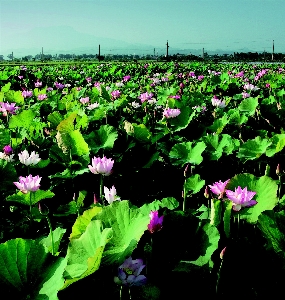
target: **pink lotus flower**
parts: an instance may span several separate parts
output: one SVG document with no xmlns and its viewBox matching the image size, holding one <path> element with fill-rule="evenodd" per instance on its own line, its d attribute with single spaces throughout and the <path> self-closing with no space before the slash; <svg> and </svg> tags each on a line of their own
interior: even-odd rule
<svg viewBox="0 0 285 300">
<path fill-rule="evenodd" d="M 113 99 L 115 99 L 119 98 L 121 94 L 119 90 L 115 90 L 111 92 L 111 95 Z"/>
<path fill-rule="evenodd" d="M 266 88 L 270 88 L 270 84 L 268 83 L 266 83 Z"/>
<path fill-rule="evenodd" d="M 88 166 L 90 170 L 93 174 L 101 174 L 105 176 L 109 176 L 111 173 L 113 167 L 114 161 L 111 159 L 107 159 L 104 155 L 103 158 L 95 157 L 92 160 L 92 165 L 88 165 Z"/>
<path fill-rule="evenodd" d="M 38 100 L 43 100 L 47 99 L 47 95 L 45 94 L 39 94 L 38 96 Z"/>
<path fill-rule="evenodd" d="M 10 104 L 7 102 L 8 103 L 0 102 L 1 108 L 0 106 L 0 111 L 3 112 L 3 116 L 7 116 L 8 113 L 13 114 L 15 114 L 15 112 L 19 107 L 14 105 L 16 105 L 16 103 L 12 103 Z"/>
<path fill-rule="evenodd" d="M 86 80 L 89 84 L 92 80 L 92 78 L 91 77 L 87 77 Z"/>
<path fill-rule="evenodd" d="M 22 96 L 25 98 L 29 98 L 33 96 L 33 92 L 32 91 L 28 91 L 24 90 L 22 93 Z"/>
<path fill-rule="evenodd" d="M 149 233 L 154 233 L 160 231 L 162 229 L 162 225 L 164 216 L 158 217 L 158 211 L 151 211 L 149 215 L 151 219 L 150 218 L 150 223 L 148 225 L 148 230 L 151 232 Z"/>
<path fill-rule="evenodd" d="M 42 82 L 38 82 L 40 81 L 38 79 L 36 83 L 35 81 L 35 87 L 41 87 L 42 86 Z"/>
<path fill-rule="evenodd" d="M 168 108 L 164 110 L 163 115 L 166 118 L 174 118 L 178 116 L 181 112 L 180 109 L 172 109 Z"/>
<path fill-rule="evenodd" d="M 129 75 L 123 77 L 123 81 L 126 82 L 130 80 L 131 76 Z"/>
<path fill-rule="evenodd" d="M 146 101 L 149 100 L 153 97 L 153 93 L 149 93 L 147 92 L 142 94 L 137 98 L 141 100 L 141 104 L 142 103 Z"/>
<path fill-rule="evenodd" d="M 121 199 L 116 194 L 116 190 L 114 186 L 114 184 L 110 190 L 106 187 L 104 185 L 104 192 L 106 201 L 110 204 L 115 201 L 120 201 Z"/>
<path fill-rule="evenodd" d="M 225 191 L 225 188 L 228 183 L 230 180 L 229 178 L 227 181 L 223 182 L 221 182 L 221 179 L 219 182 L 215 182 L 213 185 L 209 185 L 210 189 L 214 194 L 219 195 L 219 199 L 222 198 Z"/>
<path fill-rule="evenodd" d="M 238 188 L 235 188 L 235 191 L 226 190 L 226 194 L 229 200 L 231 200 L 233 203 L 233 209 L 234 211 L 238 211 L 243 207 L 249 207 L 254 205 L 257 204 L 257 201 L 252 199 L 256 192 L 248 191 L 246 186 L 243 190 L 239 185 Z"/>
<path fill-rule="evenodd" d="M 31 154 L 30 156 L 27 150 L 25 150 L 18 154 L 20 162 L 25 165 L 27 166 L 32 165 L 36 165 L 41 159 L 40 157 L 39 159 L 39 154 L 36 154 L 34 150 Z"/>
<path fill-rule="evenodd" d="M 243 99 L 251 97 L 250 96 L 250 94 L 246 92 L 244 92 L 242 93 Z"/>
<path fill-rule="evenodd" d="M 30 175 L 26 177 L 19 176 L 19 182 L 13 182 L 21 192 L 25 194 L 28 192 L 34 192 L 38 190 L 40 186 L 41 177 L 37 176 L 33 177 L 34 176 Z"/>
<path fill-rule="evenodd" d="M 203 75 L 199 75 L 197 79 L 199 80 L 197 81 L 200 81 L 204 79 L 204 76 Z"/>
<path fill-rule="evenodd" d="M 48 91 L 46 92 L 49 92 L 53 90 L 53 88 L 52 87 L 48 87 L 46 90 Z"/>
<path fill-rule="evenodd" d="M 20 80 L 23 79 L 23 76 L 19 75 L 18 77 Z"/>
<path fill-rule="evenodd" d="M 181 97 L 180 95 L 175 95 L 173 96 L 169 96 L 169 98 L 178 99 L 182 98 Z"/>
<path fill-rule="evenodd" d="M 82 104 L 85 104 L 89 102 L 89 100 L 90 102 L 89 97 L 84 97 L 86 98 L 81 98 L 80 101 Z"/>
</svg>

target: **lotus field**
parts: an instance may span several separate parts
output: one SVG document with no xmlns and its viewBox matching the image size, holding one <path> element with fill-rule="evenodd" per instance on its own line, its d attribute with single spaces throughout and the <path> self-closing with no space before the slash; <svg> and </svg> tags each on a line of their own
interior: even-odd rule
<svg viewBox="0 0 285 300">
<path fill-rule="evenodd" d="M 0 171 L 1 175 L 0 242 L 0 286 L 11 299 L 51 300 L 104 298 L 109 299 L 179 299 L 215 297 L 221 299 L 236 296 L 252 298 L 281 296 L 285 276 L 285 189 L 284 185 L 285 155 L 285 66 L 281 64 L 234 64 L 180 63 L 169 62 L 165 63 L 133 63 L 6 66 L 0 67 Z"/>
</svg>

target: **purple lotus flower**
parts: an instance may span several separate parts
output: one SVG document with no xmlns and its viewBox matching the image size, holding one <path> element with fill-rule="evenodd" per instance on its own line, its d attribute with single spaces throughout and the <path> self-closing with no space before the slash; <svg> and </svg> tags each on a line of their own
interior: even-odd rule
<svg viewBox="0 0 285 300">
<path fill-rule="evenodd" d="M 30 191 L 33 192 L 37 191 L 39 189 L 40 185 L 41 177 L 37 176 L 33 177 L 34 176 L 30 175 L 26 177 L 19 176 L 19 182 L 13 182 L 21 192 L 25 194 Z"/>
<path fill-rule="evenodd" d="M 7 102 L 8 103 L 0 102 L 1 108 L 0 106 L 0 111 L 3 112 L 3 116 L 7 116 L 8 113 L 13 114 L 15 114 L 15 112 L 19 107 L 14 105 L 16 105 L 16 103 L 11 103 L 11 104 Z"/>
<path fill-rule="evenodd" d="M 204 77 L 203 75 L 199 75 L 197 79 L 199 80 L 197 81 L 201 81 L 205 78 Z"/>
<path fill-rule="evenodd" d="M 248 191 L 246 186 L 243 190 L 239 185 L 238 188 L 235 188 L 235 191 L 226 190 L 226 194 L 229 200 L 231 200 L 233 203 L 233 209 L 234 211 L 238 211 L 243 207 L 249 207 L 254 205 L 257 204 L 257 201 L 252 199 L 256 192 Z"/>
<path fill-rule="evenodd" d="M 85 104 L 89 102 L 89 100 L 90 102 L 89 97 L 84 97 L 86 98 L 81 98 L 80 101 L 82 104 Z"/>
<path fill-rule="evenodd" d="M 149 100 L 153 97 L 153 93 L 151 93 L 145 92 L 147 93 L 143 93 L 137 98 L 141 100 L 141 104 L 142 103 L 146 101 Z"/>
<path fill-rule="evenodd" d="M 33 92 L 32 91 L 28 91 L 24 90 L 22 93 L 22 96 L 25 98 L 29 98 L 33 96 Z"/>
<path fill-rule="evenodd" d="M 225 191 L 225 188 L 228 183 L 230 180 L 229 178 L 227 181 L 223 182 L 221 182 L 221 180 L 218 182 L 216 182 L 212 185 L 207 185 L 211 188 L 210 189 L 214 194 L 219 195 L 219 199 L 222 198 Z"/>
<path fill-rule="evenodd" d="M 113 167 L 114 161 L 111 159 L 107 159 L 104 155 L 103 158 L 95 157 L 92 160 L 92 165 L 88 165 L 88 166 L 90 170 L 93 174 L 101 174 L 105 176 L 109 176 L 111 173 Z"/>
<path fill-rule="evenodd" d="M 65 86 L 66 85 L 56 82 L 54 82 L 55 87 L 58 89 L 62 90 Z"/>
<path fill-rule="evenodd" d="M 115 99 L 119 98 L 121 94 L 119 90 L 115 90 L 111 92 L 111 95 L 113 99 Z"/>
<path fill-rule="evenodd" d="M 167 118 L 174 118 L 178 116 L 181 112 L 180 109 L 174 109 L 166 108 L 168 109 L 164 109 L 163 114 L 164 117 Z"/>
<path fill-rule="evenodd" d="M 52 87 L 48 87 L 46 90 L 48 91 L 46 92 L 49 92 L 53 90 L 53 88 Z"/>
<path fill-rule="evenodd" d="M 36 165 L 41 159 L 40 157 L 39 159 L 39 154 L 36 154 L 33 150 L 30 156 L 27 150 L 25 150 L 18 154 L 20 162 L 25 165 L 27 166 L 32 165 Z"/>
<path fill-rule="evenodd" d="M 45 94 L 39 94 L 38 96 L 38 100 L 43 100 L 47 99 L 47 95 Z"/>
<path fill-rule="evenodd" d="M 38 79 L 36 83 L 35 81 L 35 87 L 41 87 L 42 86 L 42 82 L 38 82 L 40 81 Z"/>
<path fill-rule="evenodd" d="M 147 279 L 144 275 L 140 275 L 141 272 L 145 266 L 143 263 L 142 259 L 140 259 L 132 260 L 132 257 L 129 257 L 118 269 L 118 276 L 114 277 L 114 282 L 119 285 L 122 285 L 130 287 L 133 286 L 140 286 L 145 284 L 147 280 Z"/>
<path fill-rule="evenodd" d="M 11 146 L 9 145 L 7 145 L 3 147 L 3 152 L 4 150 L 5 155 L 11 155 L 13 152 L 13 150 Z"/>
<path fill-rule="evenodd" d="M 212 99 L 212 105 L 220 108 L 224 108 L 226 106 L 225 101 L 221 101 L 217 96 L 214 96 Z"/>
<path fill-rule="evenodd" d="M 104 192 L 106 201 L 110 204 L 115 201 L 119 201 L 122 199 L 115 194 L 117 193 L 115 188 L 114 185 L 113 185 L 111 189 L 108 189 L 108 188 L 104 186 Z"/>
<path fill-rule="evenodd" d="M 162 225 L 164 216 L 158 217 L 158 211 L 151 211 L 149 215 L 151 219 L 150 218 L 150 223 L 148 225 L 148 230 L 151 232 L 149 233 L 154 233 L 159 231 L 161 230 L 163 226 Z"/>
<path fill-rule="evenodd" d="M 247 83 L 247 84 L 244 85 L 244 89 L 247 90 L 252 91 L 256 91 L 260 89 L 252 84 Z"/>
</svg>

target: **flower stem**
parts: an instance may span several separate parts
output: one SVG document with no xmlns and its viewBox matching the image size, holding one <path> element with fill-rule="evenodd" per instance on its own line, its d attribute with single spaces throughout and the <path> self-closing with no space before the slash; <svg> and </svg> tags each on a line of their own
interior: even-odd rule
<svg viewBox="0 0 285 300">
<path fill-rule="evenodd" d="M 52 248 L 52 255 L 54 255 L 54 244 L 53 233 L 51 224 L 50 219 L 48 216 L 48 214 L 46 217 L 50 231 L 51 238 Z"/>
<path fill-rule="evenodd" d="M 222 259 L 217 275 L 216 290 L 216 295 L 218 292 L 218 288 L 220 280 L 220 274 L 222 267 L 223 261 Z"/>
<path fill-rule="evenodd" d="M 100 198 L 102 202 L 103 188 L 103 176 L 104 175 L 100 174 Z"/>
<path fill-rule="evenodd" d="M 33 219 L 32 212 L 32 195 L 36 192 L 30 192 L 30 227 L 31 227 Z M 35 195 L 34 196 L 35 198 Z"/>
</svg>

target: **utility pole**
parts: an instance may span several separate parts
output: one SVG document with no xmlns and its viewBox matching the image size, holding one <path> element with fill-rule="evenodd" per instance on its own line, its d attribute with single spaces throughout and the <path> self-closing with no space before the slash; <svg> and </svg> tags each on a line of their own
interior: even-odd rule
<svg viewBox="0 0 285 300">
<path fill-rule="evenodd" d="M 13 51 L 12 53 L 12 62 L 14 58 L 13 55 Z"/>
<path fill-rule="evenodd" d="M 153 55 L 155 59 L 155 47 L 154 49 L 154 55 Z"/>
<path fill-rule="evenodd" d="M 99 52 L 98 57 L 99 59 L 101 55 L 100 54 L 100 43 L 99 46 Z"/>
<path fill-rule="evenodd" d="M 272 50 L 272 62 L 274 59 L 274 41 L 273 39 Z"/>
<path fill-rule="evenodd" d="M 166 50 L 166 58 L 168 58 L 168 52 L 169 46 L 168 41 L 167 39 Z"/>
<path fill-rule="evenodd" d="M 43 60 L 43 47 L 42 47 L 41 60 Z"/>
<path fill-rule="evenodd" d="M 202 50 L 202 58 L 204 61 L 204 47 Z"/>
<path fill-rule="evenodd" d="M 265 47 L 264 49 L 264 62 L 265 60 Z"/>
</svg>

